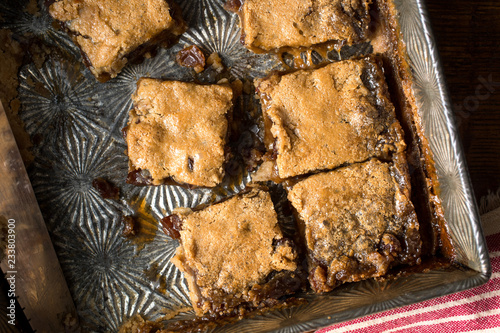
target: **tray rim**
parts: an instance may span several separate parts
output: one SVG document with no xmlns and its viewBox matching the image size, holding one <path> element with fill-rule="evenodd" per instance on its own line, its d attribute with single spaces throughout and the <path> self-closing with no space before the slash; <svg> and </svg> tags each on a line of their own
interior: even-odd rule
<svg viewBox="0 0 500 333">
<path fill-rule="evenodd" d="M 471 225 L 475 235 L 474 239 L 478 252 L 480 264 L 480 271 L 477 271 L 481 277 L 478 281 L 476 286 L 486 283 L 489 279 L 492 273 L 492 269 L 485 237 L 482 225 L 476 198 L 474 194 L 473 187 L 468 168 L 463 147 L 460 139 L 458 133 L 455 116 L 450 103 L 450 94 L 442 68 L 442 64 L 429 17 L 428 11 L 424 0 L 412 0 L 417 3 L 423 30 L 424 30 L 429 50 L 430 60 L 435 65 L 436 75 L 439 83 L 440 93 L 440 98 L 444 107 L 444 113 L 447 119 L 449 133 L 456 144 L 453 148 L 456 155 L 457 162 L 460 172 L 462 184 L 466 194 L 465 198 L 469 209 Z"/>
</svg>

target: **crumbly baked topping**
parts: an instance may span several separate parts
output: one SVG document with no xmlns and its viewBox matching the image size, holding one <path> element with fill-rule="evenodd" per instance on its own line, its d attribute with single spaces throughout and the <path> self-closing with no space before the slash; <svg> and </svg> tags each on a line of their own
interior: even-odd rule
<svg viewBox="0 0 500 333">
<path fill-rule="evenodd" d="M 199 315 L 211 308 L 209 301 L 212 297 L 223 294 L 250 301 L 252 297 L 252 289 L 255 285 L 265 283 L 265 279 L 271 272 L 284 270 L 293 271 L 297 268 L 296 255 L 292 247 L 287 244 L 277 245 L 277 241 L 283 238 L 269 193 L 258 190 L 252 190 L 249 194 L 239 195 L 220 203 L 208 207 L 200 211 L 188 213 L 184 210 L 174 212 L 182 217 L 181 244 L 172 262 L 184 272 L 190 285 L 190 292 L 193 305 Z"/>
<path fill-rule="evenodd" d="M 97 78 L 105 72 L 114 78 L 127 62 L 126 55 L 142 44 L 148 41 L 163 31 L 169 29 L 175 34 L 183 33 L 177 30 L 176 23 L 170 14 L 170 6 L 166 0 L 133 0 L 116 2 L 116 0 L 58 0 L 50 6 L 50 14 L 56 19 L 65 23 L 69 30 L 73 32 L 77 43 L 85 54 L 91 64 L 91 70 Z"/>
<path fill-rule="evenodd" d="M 117 333 L 158 333 L 164 331 L 160 331 L 160 325 L 156 323 L 149 321 L 145 320 L 141 315 L 137 314 L 125 321 L 123 323 L 120 327 Z"/>
<path fill-rule="evenodd" d="M 224 174 L 223 165 L 225 160 L 224 151 L 225 141 L 228 125 L 226 114 L 231 111 L 233 94 L 230 86 L 214 85 L 202 85 L 173 81 L 162 81 L 154 79 L 141 79 L 137 84 L 137 91 L 133 97 L 134 107 L 130 112 L 128 128 L 126 132 L 126 139 L 131 170 L 138 169 L 148 170 L 152 177 L 152 184 L 161 184 L 163 179 L 170 177 L 177 182 L 200 186 L 213 187 L 221 182 Z"/>
<path fill-rule="evenodd" d="M 256 0 L 245 0 L 240 13 L 242 22 L 244 43 L 248 46 L 268 51 L 286 46 L 295 47 L 306 47 L 332 40 L 344 40 L 350 43 L 363 39 L 369 23 L 369 7 L 370 1 L 364 0 L 310 0 L 296 1 L 270 0 L 266 1 Z"/>
<path fill-rule="evenodd" d="M 390 102 L 382 70 L 373 60 L 367 58 L 359 60 L 349 60 L 330 64 L 323 68 L 311 70 L 302 70 L 281 76 L 277 74 L 257 83 L 261 96 L 264 116 L 270 120 L 270 131 L 275 140 L 274 147 L 277 153 L 276 162 L 279 176 L 284 179 L 313 171 L 331 169 L 347 163 L 360 162 L 374 156 L 388 158 L 394 152 L 402 151 L 405 147 L 401 128 L 395 116 L 394 106 Z"/>
<path fill-rule="evenodd" d="M 304 226 L 304 236 L 309 256 L 310 283 L 313 289 L 318 292 L 329 291 L 341 282 L 351 282 L 384 275 L 392 261 L 396 260 L 403 250 L 408 236 L 418 235 L 418 227 L 413 206 L 405 192 L 400 189 L 401 184 L 395 179 L 391 165 L 372 159 L 370 161 L 345 167 L 326 173 L 317 174 L 297 183 L 289 192 L 288 197 L 298 214 L 299 219 Z M 419 239 L 411 239 L 410 241 L 420 244 Z"/>
</svg>

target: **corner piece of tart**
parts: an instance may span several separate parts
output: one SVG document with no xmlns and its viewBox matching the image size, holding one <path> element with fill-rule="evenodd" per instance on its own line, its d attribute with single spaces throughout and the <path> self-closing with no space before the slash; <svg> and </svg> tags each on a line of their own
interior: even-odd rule
<svg viewBox="0 0 500 333">
<path fill-rule="evenodd" d="M 51 16 L 62 23 L 82 52 L 84 62 L 98 80 L 104 82 L 116 76 L 130 59 L 134 59 L 141 54 L 153 49 L 157 44 L 172 44 L 186 29 L 186 25 L 183 20 L 179 9 L 174 2 L 163 0 L 131 0 L 118 2 L 113 0 L 57 0 L 48 8 Z"/>
<path fill-rule="evenodd" d="M 299 269 L 298 256 L 293 242 L 283 236 L 269 192 L 254 189 L 247 193 L 240 194 L 221 202 L 196 211 L 179 209 L 167 218 L 176 231 L 169 233 L 180 239 L 180 245 L 171 261 L 185 274 L 189 287 L 191 301 L 197 315 L 214 317 L 227 316 L 241 316 L 247 312 L 279 305 L 283 296 L 290 295 L 302 288 L 303 282 Z"/>
<path fill-rule="evenodd" d="M 408 178 L 406 163 L 402 155 L 394 162 L 388 163 L 373 159 L 366 162 L 339 168 L 333 171 L 316 174 L 298 182 L 289 190 L 288 197 L 297 214 L 299 226 L 307 252 L 310 287 L 316 292 L 328 292 L 340 284 L 384 276 L 393 265 L 414 265 L 420 263 L 421 245 L 418 220 L 410 196 L 410 185 L 406 182 Z"/>
</svg>

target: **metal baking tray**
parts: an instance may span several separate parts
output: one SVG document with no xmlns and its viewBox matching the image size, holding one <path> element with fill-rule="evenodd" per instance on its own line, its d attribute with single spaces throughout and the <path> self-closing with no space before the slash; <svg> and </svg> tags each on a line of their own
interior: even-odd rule
<svg viewBox="0 0 500 333">
<path fill-rule="evenodd" d="M 176 186 L 136 187 L 124 183 L 127 173 L 126 147 L 120 131 L 126 124 L 137 79 L 143 76 L 181 80 L 193 80 L 193 72 L 176 64 L 174 55 L 185 45 L 196 44 L 207 53 L 217 52 L 233 78 L 254 78 L 282 65 L 273 56 L 250 53 L 241 44 L 237 16 L 223 9 L 224 0 L 178 0 L 189 28 L 177 44 L 140 63 L 128 65 L 118 77 L 104 84 L 97 82 L 87 69 L 80 65 L 79 52 L 68 37 L 54 28 L 46 9 L 34 16 L 23 9 L 27 1 L 4 1 L 0 6 L 3 27 L 24 38 L 32 38 L 64 51 L 69 57 L 50 57 L 42 63 L 27 63 L 20 68 L 18 94 L 20 105 L 19 115 L 33 141 L 34 161 L 29 169 L 30 177 L 85 330 L 94 332 L 117 331 L 124 321 L 138 313 L 152 320 L 173 321 L 194 318 L 194 313 L 189 308 L 188 288 L 181 274 L 170 262 L 177 245 L 159 229 L 157 221 L 179 206 L 192 207 L 241 191 L 250 178 L 247 174 L 227 181 L 214 191 L 204 189 L 186 190 Z M 400 24 L 414 76 L 414 88 L 425 132 L 435 159 L 440 185 L 439 193 L 460 263 L 471 269 L 436 270 L 382 282 L 371 280 L 345 285 L 326 295 L 306 294 L 307 304 L 262 315 L 223 327 L 211 328 L 210 332 L 298 332 L 314 330 L 335 323 L 474 287 L 486 282 L 491 273 L 487 250 L 481 229 L 479 217 L 456 128 L 425 6 L 422 0 L 396 0 Z M 103 177 L 120 186 L 122 195 L 119 201 L 105 200 L 91 187 L 92 179 Z M 141 222 L 141 231 L 138 237 L 131 239 L 121 237 L 121 216 L 135 213 Z M 211 81 L 210 73 L 203 72 L 195 77 L 201 81 Z"/>
</svg>

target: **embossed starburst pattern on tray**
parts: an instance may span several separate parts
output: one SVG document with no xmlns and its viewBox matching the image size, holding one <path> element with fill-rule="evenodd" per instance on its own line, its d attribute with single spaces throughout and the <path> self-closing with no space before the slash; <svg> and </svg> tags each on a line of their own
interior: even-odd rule
<svg viewBox="0 0 500 333">
<path fill-rule="evenodd" d="M 172 48 L 159 50 L 156 55 L 138 64 L 130 64 L 115 78 L 103 84 L 96 81 L 88 69 L 80 64 L 80 52 L 68 36 L 55 28 L 42 0 L 39 14 L 28 11 L 29 1 L 6 0 L 0 4 L 0 27 L 9 29 L 18 36 L 58 49 L 65 56 L 50 56 L 41 64 L 29 63 L 20 68 L 18 93 L 21 106 L 19 114 L 33 142 L 34 163 L 30 168 L 30 177 L 85 330 L 95 332 L 116 331 L 127 318 L 139 314 L 153 320 L 164 319 L 168 321 L 194 318 L 194 312 L 189 310 L 188 288 L 181 273 L 170 261 L 178 244 L 163 233 L 157 221 L 177 207 L 191 207 L 216 200 L 241 191 L 250 178 L 248 173 L 226 178 L 223 184 L 214 190 L 201 189 L 187 190 L 176 186 L 136 187 L 125 184 L 128 166 L 124 152 L 126 148 L 121 131 L 128 121 L 128 111 L 132 108 L 131 95 L 140 76 L 187 81 L 195 79 L 205 82 L 213 82 L 215 77 L 180 67 L 175 60 L 176 53 L 185 46 L 195 44 L 207 54 L 218 53 L 231 79 L 251 79 L 264 76 L 272 70 L 284 68 L 275 55 L 251 53 L 241 45 L 238 16 L 224 9 L 224 0 L 178 0 L 189 28 Z M 460 152 L 440 71 L 435 48 L 421 0 L 395 0 L 401 15 L 400 20 L 415 78 L 415 90 L 425 130 L 433 151 L 441 184 L 441 197 L 454 239 L 463 263 L 480 272 L 488 271 L 484 245 L 479 242 L 480 231 L 466 172 Z M 344 286 L 327 295 L 302 295 L 310 302 L 294 308 L 276 311 L 228 326 L 210 329 L 214 332 L 256 332 L 260 331 L 299 332 L 311 330 L 330 324 L 462 289 L 480 283 L 484 277 L 470 273 L 437 271 L 426 274 L 419 274 L 389 282 L 366 281 Z M 105 178 L 121 189 L 120 200 L 103 199 L 92 185 L 95 178 Z M 136 238 L 121 237 L 123 216 L 134 215 L 141 228 Z M 288 231 L 291 220 L 285 218 L 283 228 Z M 183 311 L 172 319 L 167 314 Z"/>
</svg>

